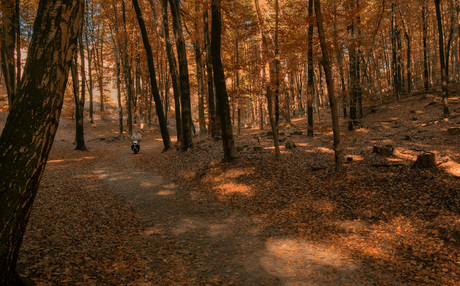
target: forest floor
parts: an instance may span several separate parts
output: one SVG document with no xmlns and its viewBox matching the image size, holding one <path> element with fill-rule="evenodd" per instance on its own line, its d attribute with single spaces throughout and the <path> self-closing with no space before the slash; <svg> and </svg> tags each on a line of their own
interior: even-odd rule
<svg viewBox="0 0 460 286">
<path fill-rule="evenodd" d="M 116 121 L 107 120 L 85 125 L 88 152 L 73 151 L 74 124 L 71 119 L 62 118 L 36 200 L 20 254 L 18 270 L 41 285 L 457 285 L 460 278 L 460 137 L 447 129 L 460 127 L 460 97 L 456 95 L 450 98 L 452 117 L 443 120 L 439 92 L 406 94 L 399 102 L 392 101 L 366 106 L 361 128 L 346 132 L 346 121 L 342 124 L 345 170 L 343 174 L 335 174 L 329 113 L 326 109 L 315 115 L 315 137 L 306 137 L 306 118 L 293 118 L 291 124 L 281 123 L 282 140 L 293 140 L 298 147 L 291 149 L 281 148 L 281 159 L 275 160 L 272 140 L 264 130 L 246 128 L 235 139 L 239 152 L 238 159 L 230 163 L 221 163 L 223 155 L 221 142 L 205 137 L 194 138 L 195 147 L 187 152 L 170 151 L 162 153 L 162 142 L 158 131 L 143 131 L 140 154 L 134 155 L 130 149 L 130 142 L 126 135 L 119 136 Z M 424 151 L 437 154 L 437 168 L 426 170 L 411 167 L 417 156 Z M 373 147 L 390 145 L 394 147 L 394 154 L 386 156 L 372 153 Z"/>
</svg>

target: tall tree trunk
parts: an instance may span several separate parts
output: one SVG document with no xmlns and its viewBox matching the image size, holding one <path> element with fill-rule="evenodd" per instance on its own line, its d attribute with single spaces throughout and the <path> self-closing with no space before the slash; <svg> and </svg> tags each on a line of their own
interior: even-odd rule
<svg viewBox="0 0 460 286">
<path fill-rule="evenodd" d="M 153 56 L 147 33 L 147 32 L 140 8 L 137 0 L 132 0 L 133 6 L 134 6 L 142 36 L 143 41 L 147 56 L 148 68 L 150 77 L 151 87 L 151 91 L 154 98 L 156 109 L 157 114 L 164 146 L 164 151 L 168 150 L 171 146 L 171 142 L 168 129 L 165 115 L 158 88 L 155 74 L 155 70 Z"/>
<path fill-rule="evenodd" d="M 115 52 L 116 66 L 116 74 L 117 94 L 118 111 L 119 127 L 119 135 L 123 134 L 124 130 L 123 125 L 123 109 L 121 95 L 121 64 L 119 46 Z"/>
<path fill-rule="evenodd" d="M 92 70 L 92 48 L 89 47 L 88 39 L 87 42 L 87 51 L 88 71 L 88 81 L 89 101 L 89 115 L 90 123 L 93 124 L 94 122 L 94 118 L 93 93 L 93 89 Z"/>
<path fill-rule="evenodd" d="M 191 106 L 190 89 L 188 68 L 186 48 L 181 22 L 180 7 L 180 0 L 169 0 L 173 21 L 173 28 L 176 39 L 176 47 L 178 55 L 179 69 L 180 78 L 181 96 L 182 125 L 183 131 L 183 137 L 181 149 L 185 151 L 193 147 L 192 134 L 193 123 L 191 113 Z"/>
<path fill-rule="evenodd" d="M 275 150 L 275 156 L 278 160 L 280 157 L 280 152 L 278 134 L 278 127 L 275 120 L 273 112 L 273 93 L 270 84 L 274 82 L 274 66 L 273 68 L 274 60 L 270 58 L 268 48 L 268 44 L 264 29 L 264 23 L 258 0 L 254 0 L 259 23 L 259 29 L 261 34 L 262 40 L 262 68 L 264 83 L 265 81 L 265 67 L 268 60 L 269 64 L 269 81 L 266 87 L 267 106 L 269 115 L 269 119 L 272 130 L 274 144 Z"/>
<path fill-rule="evenodd" d="M 341 45 L 340 46 L 338 41 L 337 20 L 337 7 L 335 3 L 334 4 L 334 26 L 333 24 L 334 32 L 333 34 L 334 38 L 334 47 L 335 45 L 337 63 L 341 82 L 341 92 L 340 97 L 342 97 L 342 101 L 343 117 L 344 119 L 347 118 L 347 101 L 348 97 L 346 92 L 345 79 L 343 68 L 343 49 Z"/>
<path fill-rule="evenodd" d="M 200 47 L 199 38 L 200 37 L 196 36 L 194 48 L 195 53 L 196 67 L 196 71 L 198 90 L 198 100 L 199 122 L 200 134 L 205 134 L 207 133 L 204 107 L 205 103 L 204 98 L 204 90 L 203 69 L 202 52 Z M 197 22 L 195 22 L 195 31 L 198 36 L 200 33 Z M 196 14 L 199 15 L 199 4 L 196 2 L 195 7 Z"/>
<path fill-rule="evenodd" d="M 308 136 L 312 137 L 314 134 L 313 128 L 314 123 L 313 112 L 313 102 L 314 84 L 313 75 L 314 77 L 313 58 L 313 28 L 314 23 L 310 22 L 308 29 L 308 57 L 307 61 L 308 67 L 307 93 L 307 106 L 308 128 Z M 313 20 L 313 8 L 314 4 L 313 0 L 309 0 L 308 9 L 308 16 Z"/>
<path fill-rule="evenodd" d="M 76 143 L 76 150 L 87 151 L 87 148 L 85 144 L 84 133 L 84 111 L 85 95 L 86 91 L 85 90 L 86 78 L 84 50 L 82 35 L 80 34 L 79 38 L 79 42 L 81 73 L 81 93 L 79 97 L 78 93 L 78 89 L 76 90 L 75 97 L 76 111 L 75 115 L 76 123 L 76 135 L 75 139 Z M 74 80 L 78 88 L 78 72 L 75 72 L 76 76 Z M 76 69 L 77 63 L 77 58 L 76 56 L 74 64 Z"/>
<path fill-rule="evenodd" d="M 340 140 L 340 133 L 339 118 L 338 111 L 337 100 L 334 93 L 334 79 L 332 76 L 332 65 L 331 65 L 329 53 L 326 41 L 326 36 L 324 31 L 323 24 L 322 15 L 320 5 L 320 0 L 315 0 L 315 5 L 316 19 L 320 41 L 322 53 L 323 56 L 321 61 L 324 68 L 326 74 L 326 78 L 328 93 L 330 104 L 333 129 L 334 144 L 335 160 L 335 168 L 337 172 L 343 171 L 342 154 L 342 148 Z"/>
<path fill-rule="evenodd" d="M 422 21 L 423 47 L 424 71 L 423 75 L 424 81 L 424 86 L 425 90 L 428 90 L 429 86 L 429 75 L 428 68 L 427 47 L 427 29 L 426 8 L 426 0 L 424 0 L 422 8 Z"/>
<path fill-rule="evenodd" d="M 118 23 L 118 16 L 117 10 L 113 1 L 113 7 L 112 5 L 115 20 L 115 36 L 113 33 L 114 31 L 110 31 L 112 32 L 112 36 L 114 52 L 115 56 L 116 72 L 117 96 L 118 110 L 119 128 L 119 132 L 120 136 L 124 133 L 123 122 L 123 110 L 121 94 L 121 45 L 119 36 Z M 91 109 L 90 113 L 92 113 L 92 90 L 90 93 L 91 100 L 90 105 L 90 109 Z M 90 85 L 92 89 L 92 82 Z M 91 74 L 90 76 L 90 82 L 91 80 Z"/>
<path fill-rule="evenodd" d="M 441 75 L 443 99 L 443 113 L 444 117 L 448 117 L 450 114 L 448 103 L 448 98 L 447 75 L 447 71 L 444 52 L 444 42 L 443 35 L 442 18 L 440 8 L 440 0 L 434 0 L 435 4 L 436 13 L 438 29 L 439 49 L 440 60 L 441 70 Z"/>
<path fill-rule="evenodd" d="M 130 137 L 133 133 L 132 106 L 133 91 L 132 89 L 133 85 L 131 73 L 131 65 L 129 60 L 128 47 L 128 38 L 126 24 L 126 13 L 125 2 L 126 1 L 122 0 L 122 10 L 123 20 L 124 34 L 124 62 L 123 60 L 124 68 L 124 75 L 126 88 L 127 100 L 126 98 L 127 106 L 127 119 L 128 133 Z"/>
<path fill-rule="evenodd" d="M 103 48 L 104 44 L 103 43 L 104 41 L 102 35 L 103 31 L 102 27 L 100 30 L 101 34 L 100 39 L 100 54 L 99 59 L 100 57 L 99 64 L 100 74 L 99 80 L 100 100 L 100 105 L 101 119 L 105 118 L 104 117 L 104 72 L 103 53 Z M 98 52 L 96 49 L 96 53 Z"/>
<path fill-rule="evenodd" d="M 280 83 L 279 72 L 280 67 L 279 54 L 279 43 L 278 39 L 279 35 L 279 5 L 278 0 L 275 0 L 275 31 L 274 40 L 275 48 L 274 55 L 275 83 L 274 81 L 275 89 L 275 118 L 276 126 L 279 126 L 280 109 L 279 96 Z"/>
<path fill-rule="evenodd" d="M 401 89 L 399 65 L 398 60 L 398 44 L 397 40 L 398 36 L 398 29 L 396 20 L 395 9 L 395 5 L 393 2 L 391 5 L 392 16 L 391 21 L 391 30 L 392 52 L 392 63 L 393 81 L 394 91 L 396 95 L 397 100 L 399 101 L 400 97 Z"/>
<path fill-rule="evenodd" d="M 208 11 L 204 9 L 203 13 L 204 31 L 204 37 L 206 49 L 206 57 L 207 79 L 207 91 L 208 95 L 207 99 L 208 107 L 208 128 L 211 133 L 211 137 L 214 138 L 218 136 L 220 127 L 220 121 L 216 115 L 216 102 L 214 90 L 213 77 L 213 73 L 212 60 L 209 30 Z"/>
<path fill-rule="evenodd" d="M 222 64 L 221 55 L 221 0 L 212 0 L 212 19 L 211 42 L 211 47 L 213 66 L 215 89 L 216 87 L 217 106 L 220 112 L 221 128 L 224 156 L 224 161 L 230 161 L 236 158 L 237 154 L 234 142 L 232 126 L 231 124 L 230 109 L 225 81 L 225 77 Z"/>
<path fill-rule="evenodd" d="M 15 99 L 16 89 L 17 89 L 15 59 L 15 50 L 17 38 L 17 32 L 16 9 L 15 2 L 19 0 L 11 0 L 7 1 L 1 1 L 2 11 L 2 21 L 3 21 L 1 29 L 0 46 L 1 55 L 2 60 L 1 65 L 3 76 L 5 83 L 8 96 L 8 100 L 9 108 L 11 108 Z"/>
<path fill-rule="evenodd" d="M 83 10 L 83 1 L 71 1 L 41 0 L 39 5 L 33 29 L 33 34 L 22 79 L 15 102 L 10 111 L 0 139 L 0 196 L 1 207 L 0 212 L 0 285 L 22 285 L 16 271 L 17 260 L 20 248 L 33 203 L 57 129 L 66 86 L 72 59 L 76 51 L 76 47 Z"/>
<path fill-rule="evenodd" d="M 168 0 L 162 0 L 162 12 L 163 32 L 165 40 L 165 45 L 168 61 L 174 95 L 175 107 L 176 130 L 177 136 L 177 140 L 182 146 L 183 136 L 183 127 L 181 111 L 181 94 L 180 81 L 177 69 L 177 65 L 172 45 L 170 40 L 169 27 L 168 14 L 167 10 L 168 4 Z M 152 11 L 154 10 L 154 6 L 151 4 Z M 153 2 L 150 3 L 153 4 Z"/>
</svg>

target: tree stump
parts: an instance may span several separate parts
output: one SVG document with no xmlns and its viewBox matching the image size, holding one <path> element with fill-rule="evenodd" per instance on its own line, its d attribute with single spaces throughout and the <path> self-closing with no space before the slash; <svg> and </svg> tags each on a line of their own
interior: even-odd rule
<svg viewBox="0 0 460 286">
<path fill-rule="evenodd" d="M 287 140 L 285 144 L 286 149 L 293 149 L 297 147 L 294 141 L 290 140 Z"/>
<path fill-rule="evenodd" d="M 261 152 L 264 151 L 264 147 L 260 145 L 257 145 L 253 147 L 253 150 L 257 152 Z"/>
<path fill-rule="evenodd" d="M 413 165 L 414 168 L 429 169 L 435 169 L 437 168 L 436 159 L 436 154 L 428 152 L 424 153 L 423 153 L 417 156 L 417 158 Z"/>
<path fill-rule="evenodd" d="M 460 128 L 458 127 L 451 127 L 453 128 L 448 128 L 447 131 L 449 135 L 460 135 Z"/>
<path fill-rule="evenodd" d="M 375 145 L 373 148 L 372 154 L 373 153 L 378 154 L 384 156 L 392 156 L 394 151 L 394 147 L 391 145 L 390 144 L 383 146 L 379 146 Z"/>
</svg>

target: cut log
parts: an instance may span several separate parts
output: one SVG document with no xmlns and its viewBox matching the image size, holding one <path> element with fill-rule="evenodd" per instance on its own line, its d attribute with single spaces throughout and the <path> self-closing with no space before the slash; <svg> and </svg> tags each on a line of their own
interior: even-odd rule
<svg viewBox="0 0 460 286">
<path fill-rule="evenodd" d="M 417 156 L 417 158 L 413 165 L 414 168 L 429 169 L 433 169 L 437 168 L 436 161 L 436 154 L 428 152 L 426 152 Z"/>
<path fill-rule="evenodd" d="M 384 156 L 392 156 L 394 151 L 394 147 L 391 145 L 389 144 L 384 146 L 380 146 L 374 145 L 372 153 L 373 153 Z"/>
</svg>

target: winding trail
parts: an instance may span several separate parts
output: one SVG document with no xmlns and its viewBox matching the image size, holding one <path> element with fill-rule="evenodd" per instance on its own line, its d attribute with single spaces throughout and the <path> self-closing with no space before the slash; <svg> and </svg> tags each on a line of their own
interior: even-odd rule
<svg viewBox="0 0 460 286">
<path fill-rule="evenodd" d="M 248 216 L 217 201 L 195 196 L 157 174 L 141 170 L 135 166 L 134 158 L 160 147 L 156 141 L 143 141 L 140 155 L 131 154 L 126 142 L 110 144 L 110 152 L 106 152 L 93 166 L 93 173 L 116 194 L 122 196 L 138 214 L 145 229 L 138 241 L 133 242 L 134 246 L 145 260 L 149 262 L 149 268 L 154 269 L 157 275 L 169 275 L 176 285 L 348 285 L 373 285 L 377 277 L 371 277 L 354 261 L 321 246 L 308 244 L 289 237 L 281 237 L 261 221 Z"/>
</svg>

